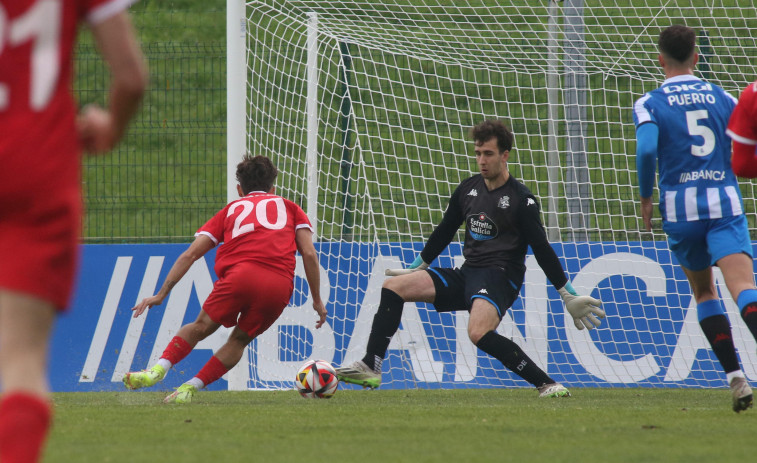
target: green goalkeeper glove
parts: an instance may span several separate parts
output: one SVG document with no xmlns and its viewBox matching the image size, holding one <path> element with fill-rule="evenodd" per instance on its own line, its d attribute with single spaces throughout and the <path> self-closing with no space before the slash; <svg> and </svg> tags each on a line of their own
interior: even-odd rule
<svg viewBox="0 0 757 463">
<path fill-rule="evenodd" d="M 409 274 L 421 270 L 425 270 L 429 265 L 423 261 L 420 255 L 418 255 L 411 265 L 405 269 L 388 269 L 385 271 L 385 275 L 390 276 L 395 276 Z"/>
<path fill-rule="evenodd" d="M 579 296 L 575 291 L 569 281 L 564 287 L 558 290 L 559 293 L 569 313 L 573 318 L 575 327 L 580 330 L 586 328 L 590 330 L 599 326 L 602 322 L 596 317 L 605 318 L 605 312 L 599 308 L 601 301 L 589 296 Z"/>
</svg>

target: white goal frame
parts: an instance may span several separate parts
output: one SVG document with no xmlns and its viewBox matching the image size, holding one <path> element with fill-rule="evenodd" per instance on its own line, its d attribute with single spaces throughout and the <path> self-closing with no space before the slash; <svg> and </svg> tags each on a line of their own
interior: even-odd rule
<svg viewBox="0 0 757 463">
<path fill-rule="evenodd" d="M 243 373 L 236 373 L 233 388 L 287 388 L 299 364 L 313 357 L 341 364 L 362 356 L 386 268 L 408 265 L 438 222 L 453 187 L 473 171 L 465 129 L 485 117 L 506 119 L 517 138 L 509 167 L 540 199 L 546 231 L 577 291 L 601 297 L 609 315 L 603 327 L 590 333 L 573 329 L 557 295 L 530 254 L 520 300 L 507 313 L 498 331 L 514 340 L 552 376 L 573 387 L 725 387 L 725 378 L 697 324 L 695 304 L 682 273 L 673 260 L 661 229 L 649 234 L 642 230 L 635 179 L 634 139 L 630 103 L 664 80 L 656 62 L 656 34 L 666 25 L 683 21 L 698 30 L 702 74 L 735 95 L 755 76 L 751 57 L 757 56 L 756 15 L 731 3 L 691 9 L 691 0 L 603 1 L 378 0 L 336 1 L 296 0 L 228 1 L 228 200 L 237 198 L 233 170 L 244 151 L 271 156 L 279 168 L 278 192 L 304 207 L 315 228 L 330 319 L 325 330 L 314 330 L 306 285 L 298 266 L 293 304 L 270 330 L 252 343 Z M 465 333 L 466 313 L 437 315 L 430 305 L 408 303 L 386 359 L 382 388 L 525 387 L 525 383 L 470 344 Z M 733 328 L 736 346 L 748 379 L 757 380 L 757 345 L 742 321 L 717 269 L 716 279 Z M 741 185 L 753 233 L 756 190 L 747 181 Z M 434 265 L 460 265 L 460 243 L 454 242 Z"/>
</svg>

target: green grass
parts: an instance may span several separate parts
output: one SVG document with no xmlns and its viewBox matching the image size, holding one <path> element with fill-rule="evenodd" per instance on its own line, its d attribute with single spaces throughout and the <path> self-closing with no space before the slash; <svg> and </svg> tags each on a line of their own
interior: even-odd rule
<svg viewBox="0 0 757 463">
<path fill-rule="evenodd" d="M 259 392 L 203 392 L 195 396 L 195 403 L 185 406 L 162 405 L 163 392 L 55 393 L 55 425 L 48 442 L 45 462 L 55 462 L 268 462 L 322 461 L 331 462 L 579 462 L 583 463 L 652 462 L 751 462 L 757 449 L 754 432 L 757 427 L 757 409 L 738 414 L 730 410 L 730 392 L 725 389 L 574 389 L 571 399 L 538 399 L 531 389 L 487 389 L 479 390 L 343 390 L 330 400 L 306 400 L 293 391 Z"/>
</svg>

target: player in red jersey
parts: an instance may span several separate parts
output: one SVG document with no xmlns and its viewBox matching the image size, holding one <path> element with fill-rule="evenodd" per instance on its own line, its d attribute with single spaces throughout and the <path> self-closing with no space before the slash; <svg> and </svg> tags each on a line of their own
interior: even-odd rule
<svg viewBox="0 0 757 463">
<path fill-rule="evenodd" d="M 751 178 L 757 178 L 757 80 L 747 86 L 742 93 L 730 119 L 726 133 L 730 136 L 733 142 L 732 167 L 735 174 L 740 177 Z"/>
<path fill-rule="evenodd" d="M 152 306 L 160 305 L 193 264 L 219 243 L 223 243 L 218 249 L 214 268 L 218 279 L 195 321 L 182 327 L 169 343 L 158 362 L 151 369 L 127 373 L 122 380 L 128 389 L 153 386 L 163 379 L 168 369 L 186 357 L 199 342 L 212 334 L 221 326 L 234 327 L 226 343 L 218 349 L 196 376 L 183 384 L 165 399 L 166 403 L 190 403 L 194 393 L 220 378 L 239 362 L 247 345 L 276 321 L 290 300 L 293 290 L 296 250 L 301 254 L 314 308 L 319 317 L 315 328 L 320 328 L 326 320 L 327 312 L 320 296 L 320 270 L 317 254 L 312 241 L 312 229 L 308 218 L 298 205 L 273 193 L 277 169 L 266 156 L 248 156 L 237 167 L 238 192 L 241 199 L 231 202 L 197 231 L 195 240 L 174 264 L 157 295 L 143 299 L 133 310 L 135 318 Z"/>
<path fill-rule="evenodd" d="M 0 460 L 4 463 L 38 461 L 51 419 L 51 409 L 48 402 L 47 357 L 50 336 L 56 313 L 67 308 L 75 276 L 81 221 L 80 150 L 96 153 L 109 151 L 119 139 L 139 105 L 147 80 L 146 66 L 126 11 L 132 0 L 0 0 L 0 197 L 0 388 L 4 392 L 0 401 Z M 72 55 L 79 22 L 88 24 L 112 76 L 108 108 L 88 107 L 77 117 L 76 105 L 71 93 Z"/>
</svg>

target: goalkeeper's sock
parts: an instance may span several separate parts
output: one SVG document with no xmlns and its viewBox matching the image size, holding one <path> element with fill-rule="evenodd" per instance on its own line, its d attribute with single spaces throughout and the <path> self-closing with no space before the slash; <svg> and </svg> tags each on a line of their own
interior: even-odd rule
<svg viewBox="0 0 757 463">
<path fill-rule="evenodd" d="M 477 344 L 478 348 L 499 360 L 506 367 L 536 387 L 547 384 L 556 382 L 551 378 L 527 356 L 523 350 L 511 340 L 505 337 L 500 335 L 494 331 L 490 331 L 480 338 Z"/>
<path fill-rule="evenodd" d="M 699 323 L 701 328 L 725 372 L 729 373 L 740 369 L 738 358 L 735 349 L 732 336 L 730 324 L 725 314 L 718 314 L 702 319 Z"/>
<path fill-rule="evenodd" d="M 195 376 L 198 379 L 206 386 L 221 378 L 225 374 L 230 370 L 215 356 L 212 356 L 209 360 Z"/>
<path fill-rule="evenodd" d="M 193 350 L 193 346 L 189 342 L 178 336 L 173 336 L 175 337 L 171 340 L 161 356 L 162 359 L 166 359 L 171 365 L 175 365 L 183 359 Z"/>
<path fill-rule="evenodd" d="M 382 288 L 381 296 L 378 309 L 374 317 L 367 345 L 366 354 L 362 361 L 370 368 L 376 371 L 377 365 L 379 369 L 381 364 L 377 360 L 382 360 L 385 356 L 392 337 L 398 329 L 400 324 L 404 303 L 405 302 L 398 294 L 391 290 L 386 288 Z"/>
<path fill-rule="evenodd" d="M 741 316 L 747 326 L 755 339 L 757 341 L 757 290 L 751 289 L 749 290 L 744 290 L 739 294 L 737 302 Z"/>
<path fill-rule="evenodd" d="M 11 392 L 5 394 L 0 402 L 0 462 L 39 462 L 42 450 L 50 425 L 52 413 L 50 403 L 39 396 L 23 392 Z"/>
</svg>

